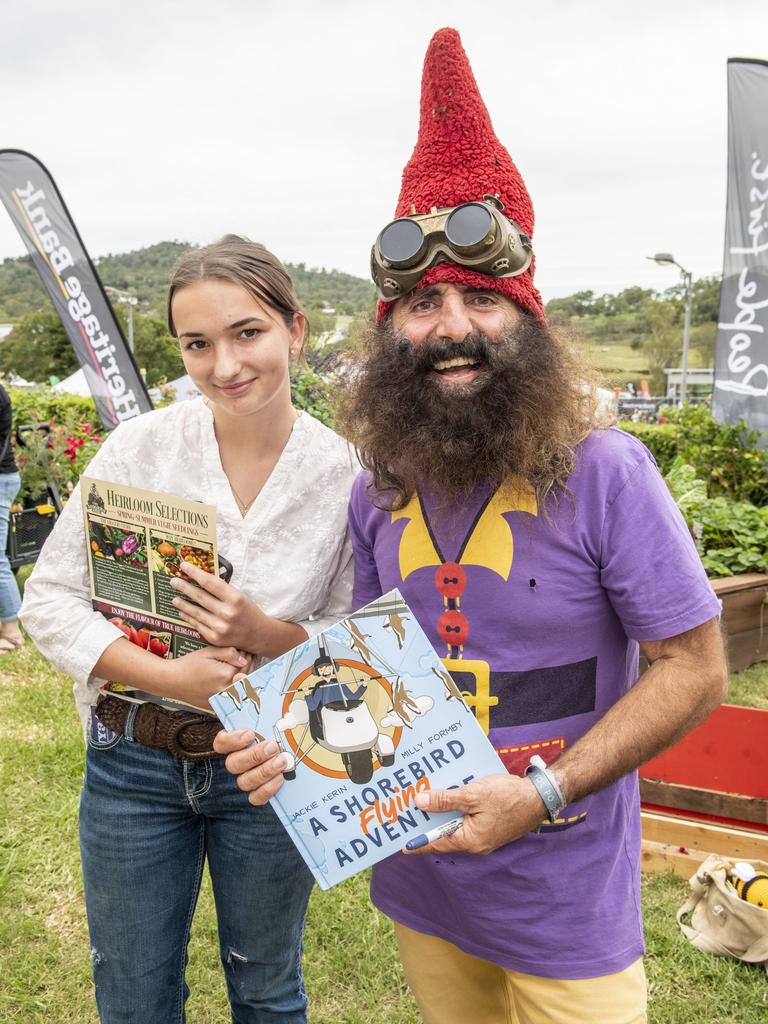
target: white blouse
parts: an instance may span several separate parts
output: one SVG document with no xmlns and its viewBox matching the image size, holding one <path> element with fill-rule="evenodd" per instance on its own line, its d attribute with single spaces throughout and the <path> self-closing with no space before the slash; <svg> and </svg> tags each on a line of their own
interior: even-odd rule
<svg viewBox="0 0 768 1024">
<path fill-rule="evenodd" d="M 90 476 L 216 505 L 218 550 L 234 567 L 232 582 L 272 617 L 301 624 L 311 636 L 335 622 L 351 609 L 352 557 L 347 535 L 347 504 L 352 483 L 359 469 L 353 449 L 343 439 L 304 411 L 298 418 L 280 459 L 245 517 L 241 516 L 221 464 L 211 411 L 201 399 L 192 399 L 124 421 L 107 437 L 86 471 Z M 76 703 L 84 726 L 103 680 L 91 676 L 93 668 L 106 648 L 123 634 L 91 607 L 84 526 L 78 485 L 67 504 L 26 583 L 20 619 L 42 654 L 57 668 L 73 677 Z"/>
</svg>

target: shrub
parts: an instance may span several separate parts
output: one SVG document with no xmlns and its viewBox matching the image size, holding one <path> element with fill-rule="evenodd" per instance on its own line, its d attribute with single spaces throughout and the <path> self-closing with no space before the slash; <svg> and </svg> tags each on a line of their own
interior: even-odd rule
<svg viewBox="0 0 768 1024">
<path fill-rule="evenodd" d="M 748 502 L 733 501 L 723 496 L 707 497 L 707 483 L 697 475 L 697 470 L 679 457 L 673 464 L 665 479 L 679 507 L 694 538 L 708 576 L 721 577 L 750 572 L 768 572 L 768 508 L 759 508 Z"/>
<path fill-rule="evenodd" d="M 721 496 L 762 506 L 768 504 L 768 452 L 759 448 L 760 432 L 751 430 L 743 420 L 733 424 L 716 422 L 707 407 L 687 405 L 681 409 L 668 409 L 664 411 L 670 422 L 664 424 L 620 423 L 621 428 L 641 440 L 652 452 L 663 474 L 667 474 L 676 458 L 693 467 L 699 478 L 705 482 L 708 496 L 712 498 Z"/>
<path fill-rule="evenodd" d="M 13 426 L 53 422 L 67 428 L 73 427 L 83 422 L 96 422 L 97 418 L 96 408 L 92 398 L 60 394 L 47 387 L 23 388 L 7 387 L 13 410 Z"/>
<path fill-rule="evenodd" d="M 691 527 L 705 568 L 710 577 L 719 577 L 754 572 L 768 573 L 768 510 L 759 508 L 747 502 L 733 502 L 721 496 L 702 503 L 692 515 Z"/>
<path fill-rule="evenodd" d="M 723 496 L 761 506 L 768 504 L 768 452 L 757 447 L 760 437 L 760 431 L 751 430 L 743 419 L 734 424 L 716 422 L 706 406 L 686 406 L 681 409 L 667 411 L 668 419 L 679 428 L 677 453 L 684 462 L 693 466 L 707 485 L 707 492 L 710 497 Z"/>
<path fill-rule="evenodd" d="M 21 500 L 35 499 L 44 494 L 49 481 L 53 482 L 63 496 L 74 485 L 99 446 L 102 435 L 101 427 L 95 425 L 96 409 L 92 399 L 59 394 L 48 388 L 41 387 L 32 389 L 8 388 L 13 410 L 13 427 L 48 424 L 51 431 L 25 431 L 23 447 L 18 445 L 13 437 L 14 455 L 22 478 Z"/>
<path fill-rule="evenodd" d="M 50 424 L 50 432 L 39 430 L 24 433 L 24 446 L 15 446 L 14 453 L 21 477 L 22 485 L 20 494 L 21 500 L 35 499 L 45 494 L 49 481 L 55 484 L 62 497 L 74 486 L 99 447 L 102 436 L 89 421 L 70 428 Z"/>
<path fill-rule="evenodd" d="M 652 453 L 663 475 L 667 473 L 678 454 L 680 428 L 674 424 L 657 424 L 622 422 L 618 424 L 621 429 L 634 436 L 644 444 Z"/>
<path fill-rule="evenodd" d="M 329 383 L 322 377 L 311 369 L 305 367 L 294 370 L 292 374 L 291 387 L 293 401 L 296 408 L 306 411 L 326 425 L 333 427 L 334 422 L 333 405 Z"/>
</svg>

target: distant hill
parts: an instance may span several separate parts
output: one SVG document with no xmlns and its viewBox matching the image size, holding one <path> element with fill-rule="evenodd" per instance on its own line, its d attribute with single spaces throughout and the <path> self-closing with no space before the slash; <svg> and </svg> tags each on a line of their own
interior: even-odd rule
<svg viewBox="0 0 768 1024">
<path fill-rule="evenodd" d="M 139 298 L 138 312 L 164 319 L 167 286 L 173 267 L 181 254 L 191 247 L 188 243 L 165 241 L 124 254 L 109 254 L 95 260 L 99 275 L 105 285 L 130 292 Z M 320 309 L 327 304 L 339 313 L 353 316 L 370 309 L 374 301 L 374 286 L 366 280 L 334 270 L 308 268 L 302 263 L 297 265 L 287 264 L 301 300 L 308 309 Z M 12 322 L 29 312 L 45 308 L 49 300 L 29 257 L 21 257 L 0 261 L 0 322 Z"/>
</svg>

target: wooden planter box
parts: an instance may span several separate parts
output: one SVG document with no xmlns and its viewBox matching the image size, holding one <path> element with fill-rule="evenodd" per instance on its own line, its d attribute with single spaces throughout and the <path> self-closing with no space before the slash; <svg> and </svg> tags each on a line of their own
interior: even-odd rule
<svg viewBox="0 0 768 1024">
<path fill-rule="evenodd" d="M 768 576 L 761 574 L 745 574 L 737 576 L 713 580 L 711 585 L 723 604 L 722 619 L 727 638 L 729 665 L 731 672 L 742 671 L 754 663 L 768 659 Z"/>
<path fill-rule="evenodd" d="M 689 877 L 708 853 L 720 853 L 735 858 L 768 860 L 768 710 L 722 705 L 703 723 L 681 741 L 640 768 L 640 791 L 643 813 L 643 869 L 650 871 L 674 870 L 681 877 Z"/>
<path fill-rule="evenodd" d="M 710 852 L 737 859 L 768 861 L 768 710 L 723 705 L 687 737 L 639 769 L 643 838 L 642 870 L 647 871 L 674 871 L 680 878 L 689 878 Z M 735 673 L 768 658 L 768 576 L 760 573 L 713 580 L 713 587 L 723 606 L 722 618 L 727 644 L 730 670 Z"/>
</svg>

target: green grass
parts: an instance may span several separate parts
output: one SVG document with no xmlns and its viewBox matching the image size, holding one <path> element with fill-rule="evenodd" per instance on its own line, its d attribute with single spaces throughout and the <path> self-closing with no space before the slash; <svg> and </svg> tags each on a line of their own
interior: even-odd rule
<svg viewBox="0 0 768 1024">
<path fill-rule="evenodd" d="M 649 378 L 652 374 L 648 360 L 648 354 L 642 349 L 634 349 L 629 345 L 603 339 L 581 337 L 576 342 L 576 347 L 583 355 L 589 365 L 598 372 L 604 387 L 624 386 L 627 381 L 637 381 L 643 378 Z M 690 358 L 690 366 L 695 367 L 702 365 L 698 352 L 692 351 Z"/>
<path fill-rule="evenodd" d="M 77 804 L 83 765 L 83 745 L 68 678 L 53 672 L 30 646 L 2 658 L 0 737 L 0 1020 L 5 1024 L 97 1024 L 91 989 L 87 938 L 77 846 Z M 313 1024 L 409 1024 L 419 1019 L 400 972 L 390 924 L 368 902 L 366 876 L 360 876 L 326 893 L 313 893 L 306 937 L 305 971 Z M 764 971 L 708 956 L 688 946 L 677 929 L 673 911 L 684 900 L 688 886 L 671 876 L 647 876 L 643 883 L 648 952 L 647 964 L 652 996 L 651 1024 L 759 1024 L 768 1015 L 768 987 Z M 188 978 L 192 993 L 188 1006 L 188 1024 L 226 1024 L 229 1020 L 223 979 L 218 961 L 214 911 L 209 882 L 205 880 L 192 934 Z M 766 706 L 768 667 L 741 674 L 753 678 L 744 688 L 751 702 Z M 737 677 L 731 694 L 742 692 L 742 679 Z"/>
<path fill-rule="evenodd" d="M 624 345 L 607 341 L 582 339 L 578 347 L 584 354 L 593 368 L 607 375 L 626 374 L 630 379 L 650 373 L 647 354 L 641 350 L 632 349 L 629 345 Z"/>
<path fill-rule="evenodd" d="M 740 673 L 733 674 L 730 678 L 730 683 L 727 701 L 732 704 L 768 710 L 768 661 L 755 665 Z"/>
</svg>

